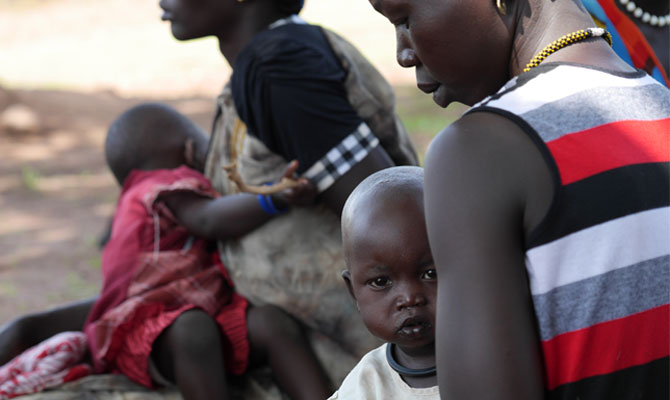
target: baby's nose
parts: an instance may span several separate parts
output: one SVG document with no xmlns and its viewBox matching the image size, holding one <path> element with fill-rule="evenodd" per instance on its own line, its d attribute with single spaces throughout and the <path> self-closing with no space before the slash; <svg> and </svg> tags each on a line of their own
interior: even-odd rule
<svg viewBox="0 0 670 400">
<path fill-rule="evenodd" d="M 398 296 L 396 304 L 398 310 L 426 305 L 426 297 L 421 290 L 415 289 L 405 291 Z"/>
</svg>

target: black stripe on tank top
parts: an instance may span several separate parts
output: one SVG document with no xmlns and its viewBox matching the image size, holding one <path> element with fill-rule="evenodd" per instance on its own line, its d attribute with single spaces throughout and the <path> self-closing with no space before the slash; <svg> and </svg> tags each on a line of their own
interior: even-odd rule
<svg viewBox="0 0 670 400">
<path fill-rule="evenodd" d="M 546 399 L 551 400 L 605 400 L 668 400 L 670 396 L 670 383 L 668 378 L 670 371 L 670 360 L 668 356 L 654 361 L 638 366 L 628 368 L 605 375 L 601 375 L 566 384 L 558 387 L 548 393 Z"/>
<path fill-rule="evenodd" d="M 670 205 L 670 162 L 665 162 L 630 165 L 609 170 L 570 184 L 563 187 L 551 216 L 553 223 L 548 228 L 543 230 L 527 244 L 528 248 L 536 247 L 555 240 L 567 235 L 604 222 L 636 213 Z"/>
</svg>

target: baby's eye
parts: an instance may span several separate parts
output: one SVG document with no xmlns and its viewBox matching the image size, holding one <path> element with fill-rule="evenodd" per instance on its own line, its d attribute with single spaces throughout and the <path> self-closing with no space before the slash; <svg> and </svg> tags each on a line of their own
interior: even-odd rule
<svg viewBox="0 0 670 400">
<path fill-rule="evenodd" d="M 390 278 L 384 277 L 377 277 L 368 281 L 368 285 L 375 289 L 381 289 L 390 286 L 391 282 Z"/>
<path fill-rule="evenodd" d="M 437 273 L 435 269 L 431 268 L 423 272 L 421 278 L 425 280 L 437 280 Z"/>
</svg>

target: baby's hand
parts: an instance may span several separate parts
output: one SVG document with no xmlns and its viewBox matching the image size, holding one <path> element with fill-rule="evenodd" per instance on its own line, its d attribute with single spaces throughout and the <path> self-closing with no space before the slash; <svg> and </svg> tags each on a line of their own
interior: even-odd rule
<svg viewBox="0 0 670 400">
<path fill-rule="evenodd" d="M 298 167 L 298 160 L 293 160 L 288 166 L 281 179 L 291 180 L 296 182 L 295 186 L 283 190 L 277 193 L 272 195 L 273 201 L 281 205 L 296 206 L 307 206 L 313 204 L 318 193 L 316 187 L 312 182 L 305 178 L 301 178 L 295 179 L 295 173 Z"/>
</svg>

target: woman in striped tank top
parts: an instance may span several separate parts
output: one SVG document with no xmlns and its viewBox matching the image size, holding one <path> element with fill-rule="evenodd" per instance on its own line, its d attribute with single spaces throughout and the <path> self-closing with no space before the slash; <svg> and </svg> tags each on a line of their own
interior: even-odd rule
<svg viewBox="0 0 670 400">
<path fill-rule="evenodd" d="M 628 66 L 611 50 L 609 34 L 596 27 L 579 0 L 424 0 L 371 0 L 373 6 L 396 26 L 399 65 L 416 68 L 417 86 L 443 107 L 455 101 L 474 106 L 460 119 L 443 130 L 430 146 L 425 167 L 426 214 L 429 238 L 439 275 L 436 343 L 440 392 L 443 399 L 668 399 L 670 263 L 670 91 L 645 73 Z"/>
</svg>

